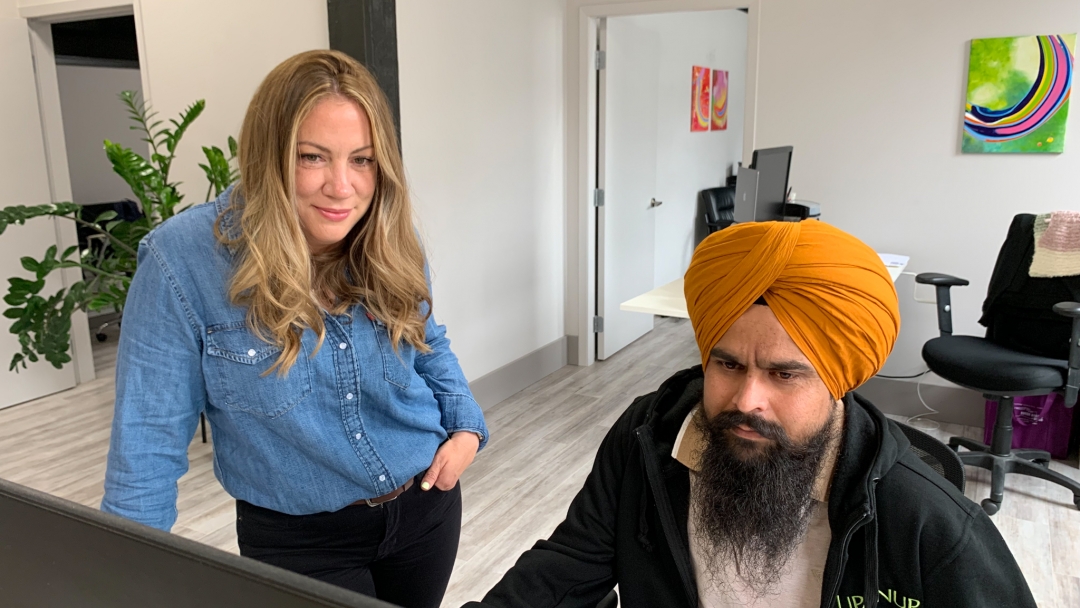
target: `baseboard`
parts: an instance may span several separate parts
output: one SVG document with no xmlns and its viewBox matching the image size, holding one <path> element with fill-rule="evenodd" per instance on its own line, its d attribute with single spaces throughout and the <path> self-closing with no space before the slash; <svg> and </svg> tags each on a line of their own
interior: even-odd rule
<svg viewBox="0 0 1080 608">
<path fill-rule="evenodd" d="M 548 344 L 471 382 L 470 387 L 475 398 L 482 408 L 487 408 L 504 400 L 567 365 L 567 335 Z"/>
<path fill-rule="evenodd" d="M 579 341 L 579 336 L 566 335 L 567 359 L 567 364 L 576 366 L 580 364 L 578 355 Z"/>
<path fill-rule="evenodd" d="M 941 422 L 959 424 L 981 428 L 984 424 L 985 397 L 974 391 L 954 386 L 941 386 L 924 383 L 921 388 L 922 397 L 928 405 L 939 412 L 926 417 Z M 878 378 L 872 378 L 855 391 L 869 400 L 884 413 L 905 416 L 910 416 L 927 412 L 918 395 L 916 382 Z"/>
</svg>

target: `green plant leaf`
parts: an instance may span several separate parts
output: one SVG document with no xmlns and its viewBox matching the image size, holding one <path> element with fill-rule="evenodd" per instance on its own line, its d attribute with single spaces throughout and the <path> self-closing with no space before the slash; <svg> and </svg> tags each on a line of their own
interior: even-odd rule
<svg viewBox="0 0 1080 608">
<path fill-rule="evenodd" d="M 11 225 L 21 225 L 41 215 L 63 216 L 97 232 L 102 243 L 81 251 L 77 246 L 66 248 L 58 259 L 56 247 L 51 247 L 40 261 L 28 256 L 22 260 L 23 268 L 35 274 L 35 281 L 13 276 L 3 299 L 10 307 L 2 314 L 13 321 L 9 329 L 18 339 L 20 351 L 13 355 L 9 369 L 17 371 L 43 359 L 58 369 L 71 361 L 71 316 L 75 310 L 98 310 L 109 307 L 122 311 L 138 264 L 137 250 L 143 238 L 157 226 L 184 207 L 179 182 L 168 179 L 178 145 L 191 125 L 205 109 L 205 100 L 197 100 L 172 120 L 163 120 L 135 91 L 124 91 L 118 95 L 132 124 L 130 128 L 141 135 L 150 148 L 144 156 L 111 140 L 103 140 L 103 149 L 114 171 L 127 183 L 144 214 L 134 221 L 123 221 L 115 211 L 104 212 L 91 222 L 84 222 L 80 215 L 82 208 L 71 203 L 0 208 L 0 235 Z M 237 179 L 238 173 L 234 165 L 238 147 L 235 137 L 227 137 L 227 152 L 215 146 L 204 148 L 208 162 L 199 165 L 207 177 L 211 190 L 222 191 Z M 42 294 L 46 276 L 56 268 L 80 268 L 88 279 L 51 294 Z"/>
<path fill-rule="evenodd" d="M 4 298 L 4 302 L 12 306 L 24 306 L 27 302 L 27 298 L 25 294 L 8 293 Z"/>
</svg>

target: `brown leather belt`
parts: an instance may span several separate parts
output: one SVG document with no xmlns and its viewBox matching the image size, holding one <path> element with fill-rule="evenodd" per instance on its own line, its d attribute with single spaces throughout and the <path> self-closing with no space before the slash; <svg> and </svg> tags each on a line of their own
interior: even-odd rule
<svg viewBox="0 0 1080 608">
<path fill-rule="evenodd" d="M 374 507 L 391 501 L 397 498 L 406 491 L 413 485 L 413 479 L 410 478 L 405 484 L 389 493 L 375 498 L 367 499 L 361 499 L 351 504 L 356 505 L 366 504 L 370 507 Z"/>
</svg>

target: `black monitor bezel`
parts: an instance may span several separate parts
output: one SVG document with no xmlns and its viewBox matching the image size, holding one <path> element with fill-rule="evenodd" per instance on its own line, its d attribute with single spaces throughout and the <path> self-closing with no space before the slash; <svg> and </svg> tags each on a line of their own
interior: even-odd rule
<svg viewBox="0 0 1080 608">
<path fill-rule="evenodd" d="M 26 487 L 0 478 L 0 501 L 7 499 L 62 517 L 80 524 L 100 529 L 155 550 L 160 550 L 218 570 L 224 573 L 261 584 L 310 602 L 320 604 L 328 608 L 393 608 L 393 605 L 305 576 L 237 555 L 107 513 Z M 4 525 L 19 525 L 19 521 L 0 522 L 0 528 Z M 0 529 L 0 547 L 6 538 Z M 154 573 L 132 573 L 152 576 Z"/>
</svg>

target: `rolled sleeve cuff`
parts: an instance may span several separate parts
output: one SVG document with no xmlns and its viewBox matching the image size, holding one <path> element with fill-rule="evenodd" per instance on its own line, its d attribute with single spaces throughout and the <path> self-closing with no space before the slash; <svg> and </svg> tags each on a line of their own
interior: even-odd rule
<svg viewBox="0 0 1080 608">
<path fill-rule="evenodd" d="M 442 413 L 442 425 L 448 434 L 461 431 L 467 431 L 479 434 L 481 438 L 478 450 L 484 448 L 488 442 L 489 436 L 481 407 L 470 395 L 455 393 L 435 393 L 434 395 L 440 406 Z"/>
</svg>

